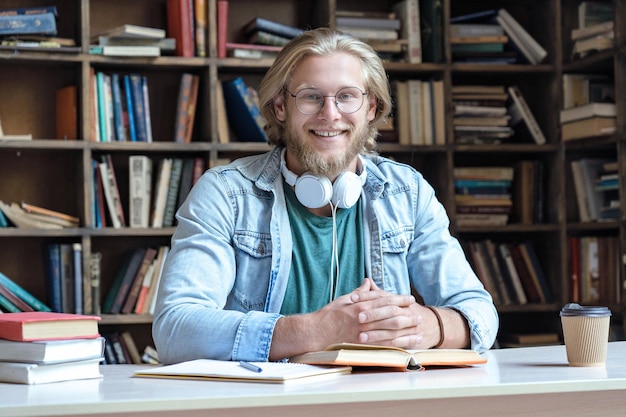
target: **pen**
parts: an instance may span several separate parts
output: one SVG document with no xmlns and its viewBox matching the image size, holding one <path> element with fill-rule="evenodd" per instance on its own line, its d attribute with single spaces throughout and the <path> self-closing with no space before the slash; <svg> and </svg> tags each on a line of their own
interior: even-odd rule
<svg viewBox="0 0 626 417">
<path fill-rule="evenodd" d="M 239 362 L 240 366 L 241 366 L 247 369 L 258 373 L 262 372 L 262 368 L 259 367 L 249 362 L 243 361 L 241 361 Z"/>
</svg>

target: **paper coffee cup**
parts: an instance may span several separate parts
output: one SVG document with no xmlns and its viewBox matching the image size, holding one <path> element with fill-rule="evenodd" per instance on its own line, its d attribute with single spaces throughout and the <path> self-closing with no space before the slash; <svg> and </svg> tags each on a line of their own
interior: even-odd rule
<svg viewBox="0 0 626 417">
<path fill-rule="evenodd" d="M 570 366 L 582 366 L 587 367 L 604 366 L 606 362 L 611 311 L 607 307 L 599 306 L 584 306 L 574 303 L 569 303 L 564 306 L 560 313 L 565 344 L 568 362 Z"/>
</svg>

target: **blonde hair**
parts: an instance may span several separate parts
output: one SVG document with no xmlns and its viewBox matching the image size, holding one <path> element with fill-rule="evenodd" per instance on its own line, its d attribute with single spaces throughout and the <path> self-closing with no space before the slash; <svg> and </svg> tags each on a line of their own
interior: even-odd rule
<svg viewBox="0 0 626 417">
<path fill-rule="evenodd" d="M 391 110 L 391 99 L 389 89 L 389 82 L 382 61 L 370 46 L 351 35 L 338 31 L 334 31 L 327 28 L 319 28 L 306 31 L 284 47 L 269 69 L 260 85 L 258 93 L 260 105 L 260 112 L 267 122 L 265 129 L 270 144 L 278 146 L 284 146 L 285 126 L 275 115 L 273 104 L 274 97 L 279 94 L 286 94 L 284 90 L 290 79 L 293 72 L 299 63 L 308 56 L 325 56 L 337 52 L 349 54 L 358 58 L 362 65 L 363 77 L 369 98 L 374 97 L 376 101 L 376 113 L 369 126 L 369 136 L 360 152 L 373 152 L 376 147 L 377 126 L 387 117 Z"/>
</svg>

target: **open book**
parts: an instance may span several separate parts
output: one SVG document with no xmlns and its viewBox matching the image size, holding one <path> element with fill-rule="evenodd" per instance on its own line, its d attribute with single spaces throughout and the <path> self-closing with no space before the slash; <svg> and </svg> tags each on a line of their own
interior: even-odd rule
<svg viewBox="0 0 626 417">
<path fill-rule="evenodd" d="M 421 367 L 438 366 L 463 366 L 486 363 L 487 359 L 475 351 L 467 349 L 440 349 L 418 350 L 408 350 L 392 347 L 345 343 L 332 344 L 322 351 L 310 352 L 290 358 L 290 362 L 320 365 L 331 365 L 377 367 L 395 368 L 394 370 L 421 369 Z"/>
<path fill-rule="evenodd" d="M 171 365 L 147 368 L 136 371 L 133 376 L 140 377 L 186 379 L 255 382 L 284 383 L 288 381 L 327 375 L 333 375 L 351 372 L 351 367 L 347 366 L 335 367 L 316 366 L 296 363 L 274 362 L 250 362 L 252 366 L 261 369 L 261 371 L 252 370 L 235 361 L 224 361 L 205 359 L 199 359 Z"/>
</svg>

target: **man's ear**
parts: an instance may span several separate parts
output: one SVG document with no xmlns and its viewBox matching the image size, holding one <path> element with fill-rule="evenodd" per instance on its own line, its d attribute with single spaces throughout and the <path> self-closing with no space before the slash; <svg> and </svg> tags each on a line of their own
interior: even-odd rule
<svg viewBox="0 0 626 417">
<path fill-rule="evenodd" d="M 377 109 L 377 104 L 376 97 L 373 96 L 373 94 L 371 98 L 368 94 L 368 104 L 369 106 L 367 114 L 367 118 L 368 122 L 370 122 L 375 118 Z"/>
<path fill-rule="evenodd" d="M 274 96 L 273 100 L 273 104 L 274 112 L 278 121 L 283 122 L 286 120 L 285 102 L 284 95 L 280 94 L 278 94 Z"/>
</svg>

